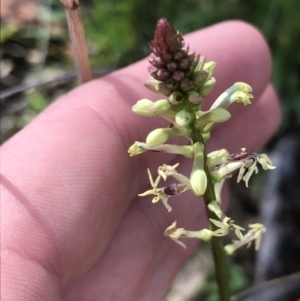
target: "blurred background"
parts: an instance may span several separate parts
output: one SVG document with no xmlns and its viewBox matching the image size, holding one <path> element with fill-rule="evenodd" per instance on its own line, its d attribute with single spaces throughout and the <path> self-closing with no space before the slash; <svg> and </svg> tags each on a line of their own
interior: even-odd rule
<svg viewBox="0 0 300 301">
<path fill-rule="evenodd" d="M 269 44 L 273 57 L 273 68 L 272 81 L 280 97 L 282 104 L 282 122 L 276 134 L 267 146 L 278 164 L 288 159 L 282 170 L 271 179 L 260 173 L 250 191 L 231 183 L 234 194 L 233 207 L 232 214 L 245 223 L 261 214 L 270 222 L 269 228 L 284 222 L 287 231 L 296 245 L 292 244 L 292 254 L 300 254 L 300 241 L 291 234 L 299 233 L 297 222 L 300 216 L 300 199 L 299 188 L 300 178 L 298 168 L 300 164 L 299 148 L 300 110 L 300 9 L 298 0 L 222 0 L 130 0 L 108 0 L 104 1 L 82 0 L 81 7 L 92 68 L 95 78 L 110 71 L 127 65 L 150 54 L 148 44 L 152 37 L 157 20 L 162 17 L 167 18 L 174 27 L 183 33 L 188 32 L 229 19 L 241 19 L 253 24 L 262 32 Z M 30 0 L 1 0 L 0 75 L 1 140 L 3 142 L 23 127 L 56 98 L 76 86 L 73 60 L 64 7 L 60 4 L 59 0 L 38 1 Z M 234 259 L 233 278 L 232 282 L 237 291 L 246 287 L 254 281 L 259 282 L 298 271 L 297 263 L 288 268 L 291 252 L 286 260 L 287 245 L 275 256 L 274 245 L 268 245 L 264 242 L 265 251 L 257 256 L 260 264 L 267 263 L 258 271 L 254 267 L 254 253 L 249 249 Z M 208 279 L 199 296 L 198 291 L 200 286 L 196 280 L 194 288 L 197 292 L 194 300 L 216 300 L 214 283 L 209 281 L 211 265 L 205 265 L 205 275 L 200 275 L 194 272 L 194 279 Z M 179 282 L 183 279 L 184 286 L 190 281 L 187 275 L 193 273 L 185 268 Z M 209 252 L 201 251 L 200 257 L 195 255 L 191 262 L 203 259 L 205 263 Z M 180 291 L 177 287 L 168 297 L 175 301 Z M 273 187 L 273 191 L 264 191 L 262 183 L 271 182 L 267 187 Z M 269 206 L 277 208 L 268 216 Z M 293 225 L 286 225 L 286 220 L 295 220 Z M 189 295 L 186 299 L 182 296 L 177 300 L 191 300 Z M 266 254 L 273 254 L 272 260 L 268 258 Z M 278 212 L 284 212 L 284 219 Z M 274 262 L 278 263 L 274 272 Z M 275 198 L 278 202 L 271 203 Z M 261 300 L 276 300 L 266 298 Z M 285 240 L 280 236 L 279 241 Z"/>
</svg>

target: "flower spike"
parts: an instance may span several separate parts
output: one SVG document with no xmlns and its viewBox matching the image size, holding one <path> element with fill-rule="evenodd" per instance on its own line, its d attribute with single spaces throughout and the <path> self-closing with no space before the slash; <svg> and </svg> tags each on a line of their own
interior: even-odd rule
<svg viewBox="0 0 300 301">
<path fill-rule="evenodd" d="M 216 65 L 213 61 L 207 62 L 204 56 L 189 51 L 189 47 L 185 43 L 182 34 L 175 30 L 166 19 L 160 19 L 157 24 L 154 37 L 150 44 L 152 53 L 149 62 L 149 76 L 144 85 L 149 89 L 164 96 L 155 101 L 145 98 L 138 101 L 132 108 L 133 112 L 144 117 L 156 117 L 163 118 L 168 124 L 153 129 L 147 136 L 144 142 L 135 142 L 128 150 L 129 155 L 133 156 L 148 152 L 168 153 L 173 155 L 173 159 L 180 155 L 194 160 L 189 178 L 177 171 L 179 164 L 170 165 L 164 164 L 158 167 L 157 176 L 154 180 L 149 169 L 147 171 L 152 188 L 140 194 L 141 197 L 153 195 L 152 203 L 157 203 L 160 199 L 169 212 L 173 209 L 169 204 L 169 198 L 191 190 L 196 197 L 203 197 L 209 221 L 209 229 L 203 229 L 199 231 L 190 231 L 177 227 L 176 221 L 166 229 L 164 234 L 181 246 L 186 247 L 181 238 L 196 238 L 206 241 L 213 240 L 212 247 L 215 259 L 216 269 L 219 273 L 220 299 L 229 300 L 230 293 L 228 287 L 223 246 L 220 238 L 233 231 L 238 238 L 225 248 L 225 252 L 230 255 L 234 253 L 237 248 L 255 242 L 255 248 L 258 249 L 262 235 L 265 231 L 264 225 L 258 224 L 249 225 L 250 229 L 245 235 L 245 229 L 238 225 L 229 217 L 224 214 L 221 207 L 221 198 L 222 188 L 226 179 L 231 177 L 234 171 L 238 171 L 237 182 L 244 181 L 247 187 L 251 177 L 259 171 L 259 165 L 265 170 L 275 168 L 270 158 L 265 154 L 249 151 L 244 148 L 238 153 L 230 153 L 225 149 L 217 150 L 207 154 L 207 141 L 213 134 L 212 130 L 216 123 L 222 123 L 228 121 L 231 117 L 228 107 L 235 102 L 240 102 L 246 105 L 251 104 L 252 94 L 252 89 L 248 84 L 241 82 L 236 82 L 216 99 L 209 110 L 205 109 L 205 99 L 215 86 L 216 80 L 213 73 Z M 175 178 L 176 182 L 159 188 L 161 181 L 168 181 L 170 177 Z M 184 139 L 189 141 L 180 145 L 170 144 L 173 139 L 180 143 Z"/>
</svg>

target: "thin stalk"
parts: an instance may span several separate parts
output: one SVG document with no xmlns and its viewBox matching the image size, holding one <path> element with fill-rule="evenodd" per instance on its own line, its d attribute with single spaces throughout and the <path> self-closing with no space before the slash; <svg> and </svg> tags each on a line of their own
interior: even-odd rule
<svg viewBox="0 0 300 301">
<path fill-rule="evenodd" d="M 226 256 L 223 245 L 222 239 L 219 237 L 212 236 L 211 245 L 213 256 L 215 268 L 216 280 L 218 285 L 219 295 L 221 301 L 230 301 L 230 291 L 229 284 L 228 269 L 226 260 Z M 209 223 L 209 228 L 212 232 L 218 229 L 208 218 L 218 219 L 214 212 L 211 211 L 207 208 L 210 202 L 216 199 L 213 182 L 210 176 L 209 170 L 206 164 L 207 155 L 206 148 L 204 148 L 205 171 L 207 178 L 207 188 L 205 193 L 203 197 L 204 199 L 208 221 Z M 197 129 L 193 126 L 193 131 L 192 138 L 194 143 L 198 142 L 203 143 L 203 139 L 201 135 Z"/>
<path fill-rule="evenodd" d="M 217 282 L 221 301 L 230 301 L 230 291 L 229 284 L 228 269 L 226 260 L 226 256 L 223 245 L 222 238 L 218 237 L 212 236 L 211 243 L 212 251 L 214 260 L 216 277 Z M 211 201 L 216 199 L 214 191 L 212 182 L 206 166 L 206 172 L 208 179 L 208 184 L 206 192 L 204 196 L 204 200 L 206 205 L 206 210 L 208 219 L 210 218 L 215 219 L 217 218 L 215 214 L 209 210 L 207 206 Z M 209 226 L 210 230 L 214 231 L 218 229 L 214 224 L 209 221 Z"/>
<path fill-rule="evenodd" d="M 79 0 L 61 0 L 61 3 L 65 6 L 68 22 L 69 32 L 71 40 L 77 75 L 78 83 L 81 84 L 91 80 L 92 76 L 88 54 L 88 50 L 86 42 L 84 28 L 82 20 L 81 15 L 79 4 Z"/>
</svg>

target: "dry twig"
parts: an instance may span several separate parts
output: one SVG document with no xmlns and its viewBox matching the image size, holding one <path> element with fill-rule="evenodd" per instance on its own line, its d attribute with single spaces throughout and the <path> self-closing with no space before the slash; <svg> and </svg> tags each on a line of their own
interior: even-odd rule
<svg viewBox="0 0 300 301">
<path fill-rule="evenodd" d="M 92 76 L 90 68 L 87 45 L 86 43 L 84 29 L 82 21 L 80 9 L 79 4 L 79 0 L 60 0 L 66 9 L 67 16 L 68 20 L 69 31 L 72 44 L 73 53 L 75 61 L 77 75 L 79 84 L 81 84 L 91 80 Z"/>
</svg>

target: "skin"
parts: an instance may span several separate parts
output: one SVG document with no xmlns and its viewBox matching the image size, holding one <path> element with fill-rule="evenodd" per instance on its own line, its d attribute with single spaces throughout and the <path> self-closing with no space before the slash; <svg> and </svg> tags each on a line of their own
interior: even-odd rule
<svg viewBox="0 0 300 301">
<path fill-rule="evenodd" d="M 168 213 L 161 203 L 151 204 L 150 198 L 140 198 L 136 195 L 150 188 L 146 168 L 151 167 L 154 175 L 159 164 L 180 162 L 179 172 L 190 174 L 190 161 L 172 155 L 149 153 L 130 158 L 127 153 L 128 147 L 136 141 L 144 141 L 147 134 L 155 128 L 163 126 L 161 119 L 140 117 L 133 114 L 130 107 L 140 98 L 160 99 L 159 95 L 149 92 L 141 83 L 148 77 L 147 70 L 148 63 L 146 59 L 124 69 L 81 86 L 60 98 L 27 126 L 3 145 L 1 149 L 1 173 L 2 177 L 1 206 L 1 293 L 3 301 L 40 300 L 88 301 L 101 300 L 162 300 L 177 272 L 198 244 L 196 240 L 185 241 L 188 248 L 184 250 L 169 239 L 163 236 L 164 229 L 177 219 L 178 225 L 192 231 L 205 227 L 205 216 L 201 200 L 197 200 L 188 192 L 169 201 L 174 211 Z M 206 99 L 207 106 L 227 88 L 237 81 L 244 81 L 252 86 L 255 99 L 250 107 L 235 103 L 231 108 L 233 118 L 228 122 L 216 127 L 208 144 L 208 151 L 226 147 L 230 152 L 239 152 L 241 147 L 257 150 L 269 139 L 278 126 L 280 110 L 276 95 L 269 82 L 271 70 L 271 58 L 267 45 L 260 33 L 250 25 L 237 21 L 232 21 L 219 24 L 188 35 L 185 40 L 191 49 L 218 63 L 215 73 L 217 84 L 214 90 Z"/>
</svg>

